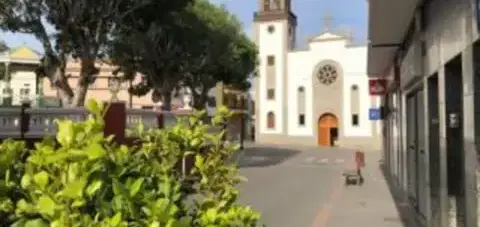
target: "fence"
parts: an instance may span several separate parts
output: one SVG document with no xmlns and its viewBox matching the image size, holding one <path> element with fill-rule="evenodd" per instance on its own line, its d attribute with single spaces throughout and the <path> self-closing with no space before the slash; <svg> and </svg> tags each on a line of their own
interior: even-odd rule
<svg viewBox="0 0 480 227">
<path fill-rule="evenodd" d="M 20 108 L 0 108 L 0 139 L 10 138 L 37 141 L 48 135 L 55 135 L 57 131 L 57 127 L 54 120 L 66 118 L 76 121 L 82 121 L 87 119 L 88 115 L 88 111 L 84 108 L 31 108 L 27 105 L 24 105 Z M 125 103 L 112 103 L 105 116 L 105 128 L 104 130 L 106 135 L 115 135 L 115 140 L 120 143 L 126 142 L 125 130 L 134 127 L 139 123 L 143 123 L 145 128 L 162 128 L 167 126 L 176 124 L 176 118 L 180 116 L 186 116 L 191 113 L 188 111 L 178 111 L 172 112 L 148 110 L 136 109 L 127 109 Z"/>
<path fill-rule="evenodd" d="M 24 105 L 20 108 L 0 108 L 0 140 L 11 138 L 25 141 L 27 146 L 33 148 L 34 144 L 48 135 L 55 135 L 57 131 L 56 119 L 68 118 L 74 121 L 82 121 L 87 119 L 88 115 L 88 111 L 84 108 L 31 108 L 27 105 Z M 112 103 L 106 113 L 104 118 L 105 124 L 104 133 L 106 136 L 113 135 L 116 142 L 122 144 L 131 144 L 135 138 L 127 138 L 125 134 L 126 129 L 133 128 L 142 122 L 146 129 L 153 128 L 162 128 L 176 124 L 178 117 L 190 115 L 190 111 L 176 112 L 157 111 L 137 109 L 127 109 L 125 103 Z M 239 121 L 235 118 L 224 125 L 227 131 L 225 139 L 238 138 L 235 134 L 242 134 L 241 139 L 243 143 L 245 127 L 237 125 Z M 193 167 L 194 162 L 194 158 L 190 156 L 177 163 L 177 167 L 184 173 Z M 239 132 L 237 128 L 241 128 L 244 132 Z M 212 130 L 219 130 L 217 128 Z"/>
</svg>

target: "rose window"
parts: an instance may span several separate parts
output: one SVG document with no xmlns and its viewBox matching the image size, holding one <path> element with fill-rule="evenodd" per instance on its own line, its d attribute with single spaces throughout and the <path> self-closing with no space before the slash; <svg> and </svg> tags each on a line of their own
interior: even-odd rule
<svg viewBox="0 0 480 227">
<path fill-rule="evenodd" d="M 317 77 L 319 81 L 323 84 L 328 85 L 330 85 L 335 82 L 338 76 L 338 74 L 337 69 L 333 66 L 328 64 L 320 68 L 317 73 Z"/>
</svg>

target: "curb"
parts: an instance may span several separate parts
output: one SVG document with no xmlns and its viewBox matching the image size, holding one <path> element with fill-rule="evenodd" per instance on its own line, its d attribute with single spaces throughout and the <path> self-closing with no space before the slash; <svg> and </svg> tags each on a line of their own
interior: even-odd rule
<svg viewBox="0 0 480 227">
<path fill-rule="evenodd" d="M 419 214 L 412 205 L 399 185 L 395 181 L 391 175 L 387 173 L 383 165 L 384 164 L 379 164 L 380 172 L 384 178 L 387 184 L 389 190 L 395 202 L 397 209 L 405 226 L 412 227 L 426 227 L 424 220 L 423 221 Z"/>
</svg>

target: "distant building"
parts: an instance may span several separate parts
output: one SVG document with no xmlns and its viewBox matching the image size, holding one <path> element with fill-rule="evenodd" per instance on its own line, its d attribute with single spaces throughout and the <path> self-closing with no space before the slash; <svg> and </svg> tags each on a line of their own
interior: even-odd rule
<svg viewBox="0 0 480 227">
<path fill-rule="evenodd" d="M 379 109 L 380 99 L 370 97 L 368 90 L 368 78 L 366 70 L 367 58 L 367 46 L 352 46 L 348 36 L 339 35 L 327 29 L 321 34 L 309 40 L 307 50 L 295 50 L 297 18 L 291 10 L 291 0 L 259 0 L 261 9 L 254 15 L 254 37 L 259 49 L 260 64 L 258 68 L 258 76 L 254 83 L 256 97 L 255 101 L 256 140 L 262 143 L 293 144 L 363 148 L 369 150 L 379 150 L 381 146 L 381 121 L 377 119 L 369 120 L 369 108 Z"/>
<path fill-rule="evenodd" d="M 60 106 L 58 89 L 53 86 L 48 78 L 38 78 L 35 72 L 40 63 L 42 55 L 27 46 L 21 46 L 4 52 L 0 53 L 0 70 L 4 70 L 0 75 L 6 75 L 0 81 L 0 106 L 17 106 L 24 102 L 29 102 L 34 106 Z M 213 114 L 215 108 L 219 105 L 225 105 L 238 113 L 243 113 L 244 110 L 253 109 L 248 107 L 250 97 L 247 92 L 219 83 L 218 85 L 209 92 L 209 101 L 206 108 Z M 93 98 L 102 101 L 108 101 L 112 99 L 112 90 L 117 88 L 118 80 L 112 75 L 116 67 L 107 63 L 99 61 L 95 64 L 100 70 L 94 83 L 89 86 L 86 100 Z M 162 105 L 160 97 L 152 97 L 152 91 L 141 97 L 131 95 L 128 91 L 130 86 L 142 80 L 140 73 L 132 82 L 124 82 L 119 85 L 119 89 L 115 99 L 126 103 L 127 107 L 147 109 L 160 109 Z M 229 136 L 233 139 L 239 139 L 241 134 L 241 128 L 245 129 L 244 137 L 249 137 L 251 125 L 251 114 L 246 114 L 245 118 L 235 117 L 232 120 L 233 124 L 229 126 L 230 131 Z M 192 111 L 192 98 L 188 89 L 182 89 L 172 100 L 172 110 Z M 66 73 L 69 77 L 68 82 L 74 90 L 80 74 L 80 61 L 71 59 L 67 62 Z M 247 127 L 241 127 L 243 122 Z"/>
<path fill-rule="evenodd" d="M 112 74 L 116 67 L 100 61 L 97 61 L 96 66 L 100 70 L 94 83 L 89 86 L 86 100 L 93 98 L 103 101 L 109 101 L 112 97 L 112 90 L 117 87 L 119 80 Z M 151 92 L 144 96 L 140 97 L 132 95 L 127 91 L 131 85 L 129 82 L 125 82 L 120 85 L 117 95 L 117 99 L 126 102 L 127 106 L 134 108 L 152 109 L 161 105 L 160 100 L 156 100 L 152 99 Z M 75 89 L 77 82 L 79 78 L 80 70 L 81 69 L 79 60 L 68 60 L 66 67 L 66 74 L 70 77 L 68 81 L 71 87 Z M 58 90 L 47 78 L 43 82 L 43 94 L 46 96 L 58 96 Z M 132 83 L 137 83 L 141 80 L 141 76 L 139 74 Z"/>
<path fill-rule="evenodd" d="M 118 87 L 119 89 L 115 99 L 126 102 L 127 107 L 147 109 L 160 109 L 162 105 L 161 99 L 158 97 L 153 97 L 151 91 L 144 96 L 136 96 L 129 93 L 128 91 L 131 86 L 139 83 L 142 79 L 142 75 L 138 74 L 132 82 L 126 81 L 118 85 L 119 80 L 113 76 L 113 72 L 117 67 L 104 62 L 98 61 L 96 64 L 100 71 L 96 78 L 95 82 L 89 86 L 86 100 L 93 98 L 104 101 L 109 101 L 112 97 L 112 91 Z M 192 103 L 192 98 L 188 89 L 182 89 L 172 98 L 172 109 L 177 109 L 182 108 L 191 109 Z M 69 75 L 69 84 L 74 89 L 79 78 L 80 70 L 80 60 L 71 60 L 67 62 L 66 70 L 66 74 Z M 43 95 L 49 97 L 58 97 L 58 90 L 55 86 L 51 84 L 50 80 L 46 79 L 43 82 Z M 221 101 L 223 99 L 218 97 L 223 97 L 221 92 L 217 92 L 218 89 L 214 88 L 209 92 L 209 95 L 212 99 Z M 214 107 L 219 103 L 215 102 L 209 102 L 209 107 Z M 228 94 L 229 89 L 225 89 Z"/>
<path fill-rule="evenodd" d="M 0 53 L 0 70 L 4 70 L 1 74 L 5 76 L 0 80 L 0 105 L 20 105 L 23 100 L 31 100 L 35 99 L 41 88 L 41 84 L 35 73 L 35 70 L 38 66 L 42 55 L 27 46 L 20 46 Z"/>
</svg>

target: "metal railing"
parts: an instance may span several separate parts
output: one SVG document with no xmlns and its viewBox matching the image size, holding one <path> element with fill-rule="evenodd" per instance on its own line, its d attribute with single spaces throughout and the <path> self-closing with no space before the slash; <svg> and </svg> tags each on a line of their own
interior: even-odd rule
<svg viewBox="0 0 480 227">
<path fill-rule="evenodd" d="M 0 137 L 5 138 L 16 137 L 20 135 L 21 129 L 21 121 L 22 109 L 20 108 L 1 108 L 0 111 Z"/>
<path fill-rule="evenodd" d="M 135 128 L 138 124 L 143 123 L 146 129 L 154 128 L 158 128 L 158 114 L 156 111 L 139 109 L 128 109 L 127 112 L 127 116 L 126 127 L 127 129 L 131 129 Z"/>
<path fill-rule="evenodd" d="M 45 135 L 55 135 L 57 132 L 57 124 L 55 123 L 55 119 L 70 119 L 75 122 L 82 121 L 86 120 L 88 116 L 88 111 L 84 108 L 30 108 L 25 110 L 25 114 L 28 121 L 28 130 L 25 134 L 26 137 L 41 137 Z"/>
<path fill-rule="evenodd" d="M 0 108 L 0 139 L 9 138 L 40 138 L 49 135 L 55 135 L 57 132 L 57 124 L 55 123 L 55 119 L 69 119 L 75 122 L 87 120 L 89 113 L 85 108 L 38 108 L 10 107 L 8 108 Z M 139 123 L 143 123 L 146 128 L 155 128 L 159 126 L 159 114 L 157 111 L 136 109 L 126 109 L 126 129 L 133 128 Z"/>
<path fill-rule="evenodd" d="M 58 130 L 54 119 L 69 119 L 75 122 L 87 120 L 89 113 L 85 108 L 61 108 L 57 107 L 49 108 L 34 108 L 23 106 L 21 107 L 16 107 L 0 108 L 0 139 L 11 138 L 19 138 L 24 139 L 31 138 L 35 139 L 44 137 L 48 135 L 54 136 Z M 124 114 L 126 115 L 125 120 L 125 130 L 127 131 L 135 128 L 139 123 L 143 123 L 145 129 L 167 127 L 177 125 L 177 117 L 185 117 L 191 114 L 191 112 L 185 111 L 163 111 L 136 109 L 126 109 Z M 212 133 L 218 132 L 225 128 L 221 126 L 211 128 Z M 209 111 L 209 119 L 214 113 L 214 111 Z M 104 120 L 108 122 L 109 119 Z"/>
</svg>

